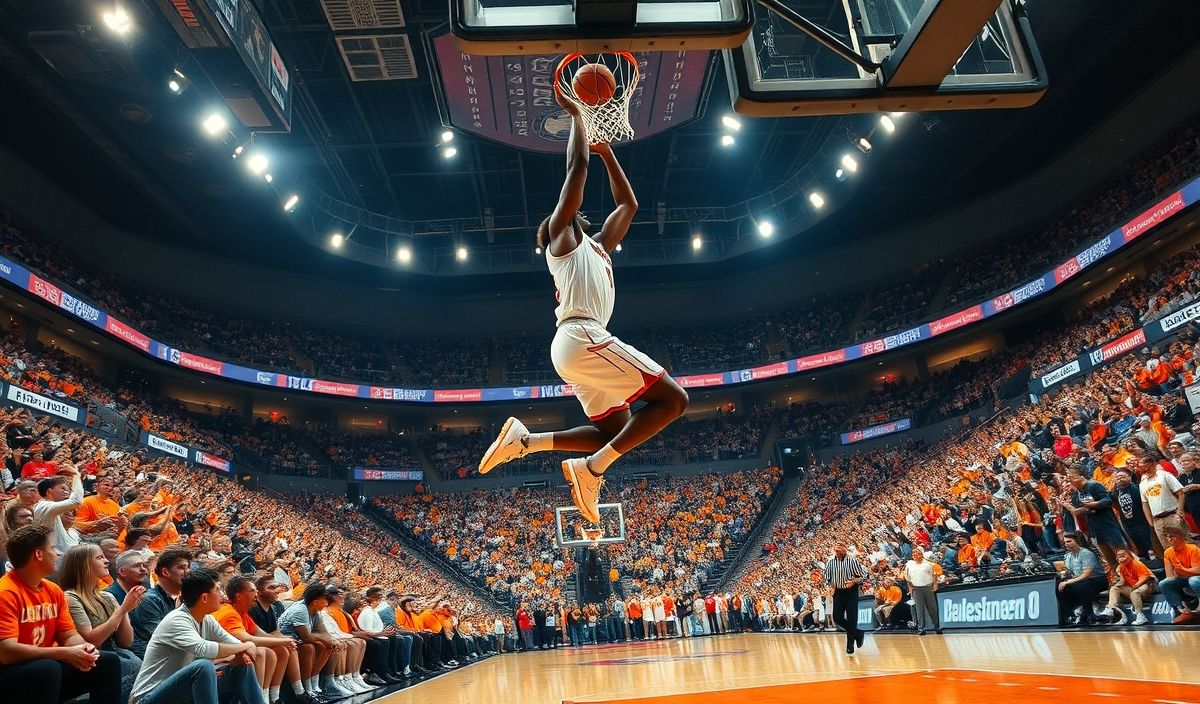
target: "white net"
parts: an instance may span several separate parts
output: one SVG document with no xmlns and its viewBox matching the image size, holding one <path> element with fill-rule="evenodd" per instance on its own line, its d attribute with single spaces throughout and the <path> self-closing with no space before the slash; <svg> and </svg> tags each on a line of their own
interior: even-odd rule
<svg viewBox="0 0 1200 704">
<path fill-rule="evenodd" d="M 568 101 L 577 108 L 585 129 L 589 144 L 605 142 L 612 143 L 634 138 L 634 132 L 630 121 L 629 110 L 640 76 L 636 60 L 628 51 L 615 54 L 604 54 L 597 56 L 595 61 L 591 61 L 579 54 L 570 54 L 562 60 L 556 73 L 556 90 Z M 579 69 L 587 63 L 603 64 L 612 72 L 616 82 L 616 88 L 611 98 L 597 105 L 591 105 L 579 99 L 573 88 L 573 78 Z"/>
</svg>

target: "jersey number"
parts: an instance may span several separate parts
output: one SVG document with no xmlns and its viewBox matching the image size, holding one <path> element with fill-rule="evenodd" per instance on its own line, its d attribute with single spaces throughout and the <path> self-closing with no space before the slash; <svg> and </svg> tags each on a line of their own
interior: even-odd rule
<svg viewBox="0 0 1200 704">
<path fill-rule="evenodd" d="M 41 646 L 47 630 L 45 625 L 35 627 L 32 633 L 32 644 L 35 646 Z"/>
</svg>

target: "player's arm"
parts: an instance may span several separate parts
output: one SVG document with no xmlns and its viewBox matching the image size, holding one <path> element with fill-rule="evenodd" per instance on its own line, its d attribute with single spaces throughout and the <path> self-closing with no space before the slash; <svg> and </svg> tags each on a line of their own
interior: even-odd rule
<svg viewBox="0 0 1200 704">
<path fill-rule="evenodd" d="M 553 256 L 563 256 L 579 245 L 579 239 L 573 222 L 582 204 L 587 177 L 590 154 L 582 120 L 578 117 L 578 108 L 556 92 L 556 100 L 571 116 L 571 130 L 568 140 L 566 176 L 559 201 L 547 224 L 547 235 L 549 251 Z"/>
<path fill-rule="evenodd" d="M 604 163 L 608 174 L 610 187 L 616 207 L 606 220 L 601 231 L 596 238 L 608 253 L 613 252 L 625 236 L 638 209 L 638 202 L 631 186 L 609 143 L 598 143 L 590 148 L 598 154 Z"/>
</svg>

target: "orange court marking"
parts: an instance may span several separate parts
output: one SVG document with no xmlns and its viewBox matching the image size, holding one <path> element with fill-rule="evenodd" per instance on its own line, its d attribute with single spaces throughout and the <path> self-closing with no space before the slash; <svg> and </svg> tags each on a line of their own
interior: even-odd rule
<svg viewBox="0 0 1200 704">
<path fill-rule="evenodd" d="M 1180 704 L 1200 704 L 1200 685 L 1107 678 L 944 669 L 918 673 L 865 677 L 687 694 L 590 702 L 586 704 L 746 704 L 794 704 L 798 702 L 827 702 L 841 704 L 877 704 L 882 701 L 928 701 L 961 702 L 982 701 L 995 694 L 997 687 L 1004 687 L 1007 694 L 1019 694 L 1022 704 L 1060 704 L 1065 695 L 1075 702 L 1099 702 L 1109 698 L 1121 698 L 1125 704 L 1150 704 L 1165 702 Z M 578 704 L 567 699 L 563 704 Z"/>
</svg>

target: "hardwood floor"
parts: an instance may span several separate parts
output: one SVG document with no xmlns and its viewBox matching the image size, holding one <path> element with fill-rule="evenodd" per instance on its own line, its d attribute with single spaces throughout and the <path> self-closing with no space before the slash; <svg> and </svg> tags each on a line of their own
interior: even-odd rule
<svg viewBox="0 0 1200 704">
<path fill-rule="evenodd" d="M 842 634 L 749 634 L 562 649 L 494 657 L 376 700 L 383 704 L 429 703 L 446 704 L 551 704 L 610 701 L 663 697 L 662 702 L 771 701 L 832 702 L 881 701 L 881 694 L 940 693 L 937 700 L 971 702 L 973 690 L 1020 689 L 1022 702 L 1061 701 L 1061 690 L 1145 701 L 1200 703 L 1200 630 L 1145 629 L 1136 631 L 973 632 L 921 637 L 905 635 L 869 636 L 864 647 L 853 657 L 846 656 Z M 669 696 L 783 685 L 790 688 L 703 697 Z M 822 681 L 829 683 L 821 688 L 795 686 Z M 829 682 L 869 676 L 872 681 Z"/>
</svg>

